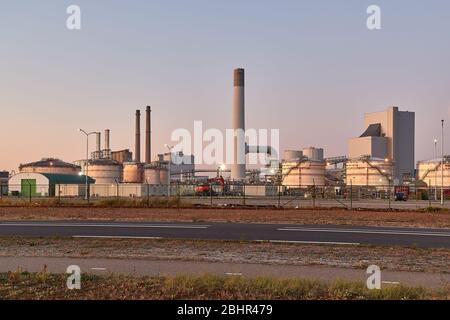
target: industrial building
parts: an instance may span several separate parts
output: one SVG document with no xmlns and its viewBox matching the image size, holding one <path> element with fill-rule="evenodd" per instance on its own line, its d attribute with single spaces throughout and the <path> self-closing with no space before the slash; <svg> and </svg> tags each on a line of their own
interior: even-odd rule
<svg viewBox="0 0 450 320">
<path fill-rule="evenodd" d="M 395 185 L 403 184 L 405 182 L 410 182 L 414 176 L 415 162 L 415 116 L 414 112 L 404 111 L 399 111 L 399 107 L 390 107 L 385 111 L 365 114 L 364 122 L 366 130 L 360 137 L 350 139 L 348 145 L 348 155 L 350 159 L 357 159 L 363 157 L 367 157 L 371 159 L 387 159 L 392 162 L 393 168 L 392 180 Z"/>
<path fill-rule="evenodd" d="M 84 195 L 85 185 L 86 180 L 86 176 L 75 174 L 42 173 L 28 172 L 22 172 L 12 176 L 9 180 L 9 193 L 16 196 L 29 197 L 29 196 L 36 197 L 40 196 L 45 197 L 51 197 L 57 195 L 56 186 L 59 185 L 73 185 L 80 189 L 79 191 L 79 195 Z M 96 181 L 89 177 L 87 182 L 91 184 Z"/>
</svg>

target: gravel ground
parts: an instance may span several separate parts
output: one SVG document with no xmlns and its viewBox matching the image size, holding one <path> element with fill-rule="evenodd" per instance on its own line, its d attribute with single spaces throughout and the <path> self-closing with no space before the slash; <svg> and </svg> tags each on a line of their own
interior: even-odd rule
<svg viewBox="0 0 450 320">
<path fill-rule="evenodd" d="M 308 209 L 293 210 L 255 209 L 191 209 L 122 208 L 48 207 L 0 207 L 0 220 L 47 220 L 70 219 L 89 220 L 160 221 L 180 221 L 199 222 L 203 221 L 232 222 L 256 222 L 279 223 L 320 224 L 328 224 L 376 226 L 419 227 L 442 228 L 450 228 L 450 212 L 446 211 L 437 212 L 397 211 L 392 212 L 380 211 L 351 211 L 339 209 L 318 209 L 314 210 Z"/>
<path fill-rule="evenodd" d="M 240 242 L 177 240 L 107 239 L 37 238 L 2 237 L 0 241 L 0 256 L 35 257 L 111 258 L 131 259 L 173 260 L 236 263 L 270 264 L 277 265 L 316 265 L 346 268 L 367 268 L 368 265 L 375 264 L 386 270 L 399 271 L 415 271 L 445 273 L 450 273 L 450 249 L 425 249 L 404 247 L 342 246 L 279 244 Z"/>
</svg>

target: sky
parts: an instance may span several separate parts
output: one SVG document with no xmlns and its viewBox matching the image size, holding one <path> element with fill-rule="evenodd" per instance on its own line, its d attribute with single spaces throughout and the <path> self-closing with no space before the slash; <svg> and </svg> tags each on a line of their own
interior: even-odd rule
<svg viewBox="0 0 450 320">
<path fill-rule="evenodd" d="M 202 120 L 205 128 L 225 129 L 231 127 L 232 85 L 233 68 L 241 67 L 246 69 L 246 127 L 251 128 L 280 129 L 280 149 L 297 149 L 310 146 L 324 147 L 326 156 L 338 156 L 347 154 L 347 139 L 362 134 L 364 113 L 383 110 L 393 105 L 416 113 L 416 161 L 434 157 L 434 138 L 440 138 L 440 119 L 450 120 L 450 2 L 446 0 L 415 1 L 407 0 L 349 0 L 345 1 L 327 0 L 302 1 L 226 0 L 122 0 L 40 0 L 3 1 L 0 7 L 0 170 L 17 170 L 19 164 L 38 160 L 44 157 L 56 157 L 70 162 L 84 157 L 85 143 L 77 128 L 93 131 L 111 130 L 112 149 L 134 148 L 134 111 L 151 104 L 153 120 L 153 154 L 164 151 L 164 143 L 170 143 L 171 132 L 178 128 L 192 129 L 195 120 Z M 81 30 L 70 31 L 66 27 L 67 7 L 73 3 L 81 8 Z M 373 4 L 380 6 L 382 29 L 371 31 L 366 28 L 367 7 Z M 446 138 L 450 131 L 447 125 Z"/>
</svg>

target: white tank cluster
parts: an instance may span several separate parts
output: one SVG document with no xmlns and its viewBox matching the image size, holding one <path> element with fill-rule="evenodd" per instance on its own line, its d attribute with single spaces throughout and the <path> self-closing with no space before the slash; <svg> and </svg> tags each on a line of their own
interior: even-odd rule
<svg viewBox="0 0 450 320">
<path fill-rule="evenodd" d="M 325 186 L 325 172 L 326 164 L 323 155 L 323 149 L 312 147 L 301 150 L 285 150 L 281 168 L 282 184 L 288 188 L 305 188 L 313 186 Z"/>
<path fill-rule="evenodd" d="M 450 186 L 450 156 L 445 156 L 443 162 L 442 159 L 436 159 L 425 161 L 419 161 L 417 165 L 417 172 L 418 180 L 425 182 L 428 186 L 433 187 Z M 444 163 L 442 167 L 442 162 Z"/>
</svg>

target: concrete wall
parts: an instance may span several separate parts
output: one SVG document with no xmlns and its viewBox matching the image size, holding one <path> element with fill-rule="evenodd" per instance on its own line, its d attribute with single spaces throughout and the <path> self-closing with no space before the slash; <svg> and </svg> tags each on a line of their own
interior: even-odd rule
<svg viewBox="0 0 450 320">
<path fill-rule="evenodd" d="M 384 137 L 361 137 L 359 138 L 353 138 L 349 140 L 348 149 L 348 154 L 349 158 L 356 158 L 368 155 L 372 157 L 377 158 L 384 159 L 388 157 L 387 151 L 388 139 Z"/>
</svg>

